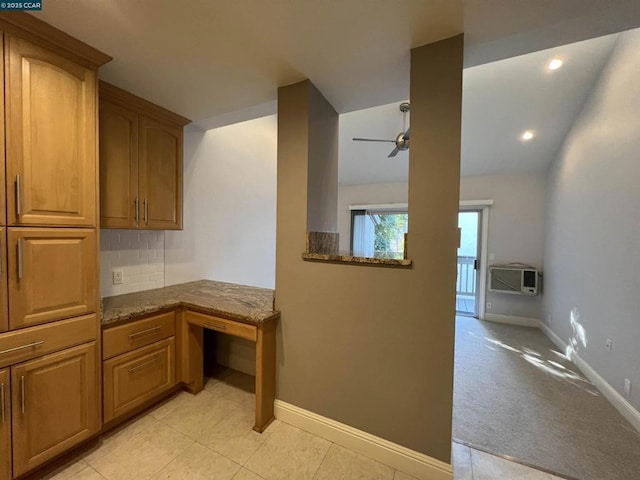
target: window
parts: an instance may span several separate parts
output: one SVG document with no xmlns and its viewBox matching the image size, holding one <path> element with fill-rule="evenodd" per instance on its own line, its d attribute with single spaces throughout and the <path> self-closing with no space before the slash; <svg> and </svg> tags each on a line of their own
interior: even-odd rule
<svg viewBox="0 0 640 480">
<path fill-rule="evenodd" d="M 380 258 L 404 259 L 404 241 L 408 226 L 408 214 L 406 208 L 402 210 L 351 209 L 351 251 L 354 256 Z"/>
</svg>

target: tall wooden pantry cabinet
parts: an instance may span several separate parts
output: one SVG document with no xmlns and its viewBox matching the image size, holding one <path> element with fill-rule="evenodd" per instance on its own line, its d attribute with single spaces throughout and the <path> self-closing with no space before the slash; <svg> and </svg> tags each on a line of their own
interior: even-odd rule
<svg viewBox="0 0 640 480">
<path fill-rule="evenodd" d="M 0 190 L 0 479 L 19 477 L 100 432 L 100 375 L 98 248 L 97 68 L 110 60 L 108 56 L 25 13 L 0 13 L 4 99 L 0 117 L 3 166 Z"/>
</svg>

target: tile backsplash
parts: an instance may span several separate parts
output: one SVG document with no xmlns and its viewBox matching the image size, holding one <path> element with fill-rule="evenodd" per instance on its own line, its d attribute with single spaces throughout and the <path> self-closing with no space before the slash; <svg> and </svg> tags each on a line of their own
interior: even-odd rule
<svg viewBox="0 0 640 480">
<path fill-rule="evenodd" d="M 164 269 L 165 231 L 114 230 L 102 229 L 100 233 L 100 272 L 101 297 L 105 297 L 163 287 L 164 283 Z M 113 271 L 122 271 L 122 284 L 113 285 Z"/>
</svg>

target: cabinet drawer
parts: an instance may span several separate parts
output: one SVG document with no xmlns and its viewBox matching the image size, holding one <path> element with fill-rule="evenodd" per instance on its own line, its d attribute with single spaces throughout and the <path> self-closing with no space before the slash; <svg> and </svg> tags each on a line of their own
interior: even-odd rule
<svg viewBox="0 0 640 480">
<path fill-rule="evenodd" d="M 173 336 L 175 332 L 175 312 L 169 312 L 157 315 L 115 327 L 103 331 L 103 359 L 107 359 L 133 350 L 165 338 Z"/>
<path fill-rule="evenodd" d="M 210 315 L 203 314 L 191 311 L 187 311 L 185 314 L 186 322 L 231 335 L 240 337 L 248 340 L 255 341 L 257 340 L 257 328 L 254 326 Z"/>
<path fill-rule="evenodd" d="M 80 315 L 96 312 L 97 289 L 98 289 L 96 264 L 97 252 L 96 232 L 92 229 L 80 229 L 10 228 L 8 232 L 8 264 L 9 286 L 9 325 L 11 330 L 35 325 Z"/>
<path fill-rule="evenodd" d="M 37 357 L 96 339 L 98 330 L 96 314 L 92 314 L 43 325 L 0 334 L 0 368 Z"/>
<path fill-rule="evenodd" d="M 104 419 L 105 423 L 127 412 L 175 385 L 175 341 L 174 336 L 161 341 L 105 361 L 103 364 L 104 368 Z"/>
</svg>

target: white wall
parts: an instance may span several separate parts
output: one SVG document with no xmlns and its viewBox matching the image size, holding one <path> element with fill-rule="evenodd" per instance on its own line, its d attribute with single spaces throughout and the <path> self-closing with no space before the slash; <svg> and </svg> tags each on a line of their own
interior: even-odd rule
<svg viewBox="0 0 640 480">
<path fill-rule="evenodd" d="M 578 354 L 612 386 L 623 395 L 624 377 L 632 380 L 631 396 L 627 398 L 636 409 L 640 409 L 640 299 L 639 291 L 640 261 L 640 84 L 637 77 L 640 70 L 640 29 L 622 34 L 610 60 L 568 136 L 548 175 L 547 229 L 545 256 L 547 290 L 543 307 L 551 319 L 550 328 L 566 342 L 574 337 L 578 324 L 584 329 L 586 342 L 576 342 Z M 605 349 L 605 338 L 611 338 L 613 343 L 611 352 Z"/>
<path fill-rule="evenodd" d="M 545 227 L 544 220 L 544 212 L 546 189 L 546 179 L 544 174 L 528 174 L 524 175 L 494 175 L 461 177 L 460 200 L 477 200 L 492 199 L 494 204 L 489 208 L 488 253 L 494 255 L 495 259 L 487 262 L 497 264 L 519 262 L 542 268 L 543 264 L 544 236 Z M 492 304 L 491 310 L 486 310 L 487 314 L 498 314 L 541 319 L 542 299 L 546 293 L 541 296 L 531 297 L 488 292 L 486 300 Z"/>
<path fill-rule="evenodd" d="M 100 267 L 101 296 L 106 297 L 162 287 L 164 286 L 164 251 L 165 231 L 112 230 L 104 229 L 100 231 Z M 121 270 L 123 274 L 123 283 L 119 285 L 113 285 L 112 276 L 114 270 Z"/>
<path fill-rule="evenodd" d="M 203 278 L 269 288 L 274 288 L 275 264 L 275 228 L 277 125 L 275 115 L 206 131 L 185 129 L 184 176 L 184 231 L 166 231 L 165 280 L 167 285 Z"/>
<path fill-rule="evenodd" d="M 545 189 L 546 179 L 544 174 L 529 174 L 525 175 L 497 175 L 461 177 L 460 200 L 480 200 L 491 199 L 495 202 L 489 209 L 489 228 L 488 251 L 495 255 L 494 263 L 522 262 L 541 268 L 543 261 Z M 406 183 L 340 186 L 338 194 L 338 226 L 340 234 L 340 249 L 349 250 L 350 222 L 349 205 L 362 204 L 403 203 L 407 202 L 408 189 Z M 486 312 L 490 313 L 534 318 L 541 319 L 541 297 L 528 297 L 493 293 L 487 292 L 487 301 L 492 303 L 492 309 Z M 411 228 L 411 219 L 409 219 L 409 231 Z"/>
</svg>

